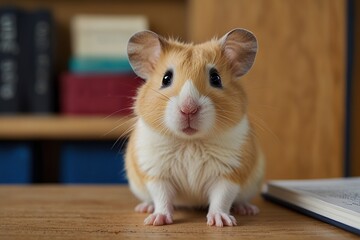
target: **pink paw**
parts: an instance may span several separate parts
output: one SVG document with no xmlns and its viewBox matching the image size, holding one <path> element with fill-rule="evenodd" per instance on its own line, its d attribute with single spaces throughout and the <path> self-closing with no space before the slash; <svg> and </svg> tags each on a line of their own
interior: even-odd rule
<svg viewBox="0 0 360 240">
<path fill-rule="evenodd" d="M 236 203 L 235 205 L 234 203 L 233 209 L 234 213 L 242 215 L 255 215 L 259 213 L 260 211 L 258 207 L 254 205 L 247 203 Z"/>
<path fill-rule="evenodd" d="M 207 225 L 212 226 L 222 227 L 225 226 L 236 226 L 237 224 L 237 222 L 235 218 L 231 215 L 224 213 L 219 212 L 217 213 L 208 213 L 207 218 Z"/>
<path fill-rule="evenodd" d="M 144 213 L 153 213 L 154 211 L 154 205 L 150 203 L 145 202 L 138 204 L 135 208 L 135 212 Z"/>
<path fill-rule="evenodd" d="M 146 225 L 150 225 L 159 226 L 167 224 L 172 224 L 173 222 L 172 217 L 170 214 L 166 214 L 154 213 L 152 214 L 151 214 L 144 220 L 144 224 Z"/>
</svg>

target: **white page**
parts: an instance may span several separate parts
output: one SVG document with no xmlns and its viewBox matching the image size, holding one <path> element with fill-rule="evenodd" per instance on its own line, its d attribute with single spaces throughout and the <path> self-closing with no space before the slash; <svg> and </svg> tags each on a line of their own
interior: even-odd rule
<svg viewBox="0 0 360 240">
<path fill-rule="evenodd" d="M 356 212 L 360 215 L 360 178 L 351 178 L 347 179 L 337 179 L 315 180 L 300 180 L 278 181 L 271 181 L 270 184 L 272 184 L 300 192 L 307 195 L 310 195 L 321 200 L 344 208 Z"/>
</svg>

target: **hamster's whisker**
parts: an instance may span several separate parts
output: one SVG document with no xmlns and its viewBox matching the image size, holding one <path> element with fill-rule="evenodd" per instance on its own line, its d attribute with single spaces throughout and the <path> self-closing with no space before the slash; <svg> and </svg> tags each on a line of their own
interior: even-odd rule
<svg viewBox="0 0 360 240">
<path fill-rule="evenodd" d="M 166 100 L 167 100 L 171 101 L 170 97 L 169 97 L 166 95 L 162 93 L 157 90 L 150 87 L 149 86 L 150 89 L 159 94 L 166 98 Z"/>
<path fill-rule="evenodd" d="M 221 121 L 218 121 L 218 125 L 216 126 L 214 126 L 214 130 L 215 136 L 217 136 L 219 132 L 223 132 L 223 129 L 221 128 L 225 128 L 229 127 L 227 124 Z"/>
<path fill-rule="evenodd" d="M 278 108 L 275 106 L 264 104 L 258 104 L 250 103 L 249 105 L 252 107 L 258 106 L 263 107 L 270 110 L 275 111 L 280 111 L 280 108 Z"/>
<path fill-rule="evenodd" d="M 129 133 L 136 127 L 134 126 L 128 129 L 122 134 L 120 135 L 112 146 L 111 149 L 113 149 L 117 144 L 120 140 L 121 139 L 123 139 L 125 135 L 129 134 Z M 125 142 L 126 141 L 123 141 L 120 147 L 120 149 L 122 149 Z"/>
<path fill-rule="evenodd" d="M 256 134 L 255 130 L 251 128 L 249 132 L 249 135 L 250 133 L 252 137 L 253 136 L 256 140 L 257 142 L 261 142 L 259 137 L 258 134 Z"/>
<path fill-rule="evenodd" d="M 130 118 L 127 120 L 116 126 L 109 131 L 102 135 L 102 137 L 104 137 L 111 133 L 117 129 L 121 127 L 126 124 L 127 124 L 132 121 L 134 121 L 134 124 L 133 122 L 132 127 L 135 123 L 135 117 L 131 117 L 133 118 Z"/>
<path fill-rule="evenodd" d="M 278 144 L 281 144 L 281 142 L 279 138 L 266 124 L 264 120 L 254 114 L 250 113 L 249 112 L 249 117 L 252 118 L 252 123 L 256 125 L 258 128 L 264 132 L 268 132 L 275 140 Z"/>
<path fill-rule="evenodd" d="M 123 108 L 113 112 L 110 114 L 104 117 L 103 120 L 104 120 L 111 117 L 120 112 L 131 110 L 134 108 L 132 107 L 127 107 Z"/>
<path fill-rule="evenodd" d="M 226 120 L 234 124 L 236 124 L 240 123 L 224 115 L 220 114 L 219 113 L 218 117 L 224 119 L 222 120 Z"/>
</svg>

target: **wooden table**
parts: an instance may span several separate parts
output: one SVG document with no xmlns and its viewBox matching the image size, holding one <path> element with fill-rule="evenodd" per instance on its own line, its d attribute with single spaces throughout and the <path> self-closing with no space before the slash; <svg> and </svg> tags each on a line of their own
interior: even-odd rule
<svg viewBox="0 0 360 240">
<path fill-rule="evenodd" d="M 166 226 L 144 226 L 142 222 L 146 215 L 133 212 L 133 208 L 138 202 L 126 186 L 110 185 L 105 186 L 93 185 L 89 186 L 39 185 L 31 185 L 27 186 L 0 186 L 0 239 L 99 239 L 183 239 L 302 239 L 360 239 L 357 236 L 332 226 L 294 212 L 265 201 L 259 197 L 255 202 L 260 208 L 262 212 L 257 216 L 245 216 L 237 217 L 239 225 L 235 227 L 216 228 L 207 226 L 205 220 L 206 212 L 193 210 L 176 210 L 174 224 Z"/>
</svg>

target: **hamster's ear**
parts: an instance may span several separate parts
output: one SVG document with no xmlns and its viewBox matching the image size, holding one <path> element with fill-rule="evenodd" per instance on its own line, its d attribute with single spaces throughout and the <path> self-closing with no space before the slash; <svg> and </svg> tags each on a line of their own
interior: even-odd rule
<svg viewBox="0 0 360 240">
<path fill-rule="evenodd" d="M 135 73 L 140 77 L 147 80 L 153 71 L 161 53 L 162 45 L 162 38 L 155 33 L 150 31 L 140 31 L 142 32 L 135 33 L 129 40 L 127 48 L 127 52 L 130 63 Z"/>
<path fill-rule="evenodd" d="M 254 62 L 257 51 L 258 46 L 256 38 L 252 33 L 244 29 L 234 29 L 226 34 L 220 39 L 220 43 L 224 53 L 228 61 L 230 62 L 233 73 L 236 78 L 240 77 L 244 75 L 249 71 L 252 66 Z"/>
</svg>

